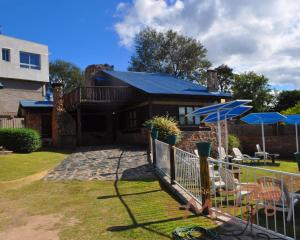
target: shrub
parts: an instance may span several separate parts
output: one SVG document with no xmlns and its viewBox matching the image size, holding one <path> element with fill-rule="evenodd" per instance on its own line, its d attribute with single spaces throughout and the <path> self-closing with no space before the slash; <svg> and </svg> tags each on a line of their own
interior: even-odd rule
<svg viewBox="0 0 300 240">
<path fill-rule="evenodd" d="M 230 149 L 235 148 L 239 148 L 240 146 L 240 141 L 238 137 L 232 134 L 229 134 L 228 139 L 229 150 Z"/>
<path fill-rule="evenodd" d="M 175 135 L 177 136 L 177 140 L 175 141 L 179 142 L 181 137 L 181 132 L 178 126 L 178 125 L 177 121 L 173 118 L 168 116 L 156 116 L 151 119 L 148 120 L 143 124 L 148 127 L 148 126 L 152 125 L 153 127 L 154 128 L 158 130 L 158 139 L 164 142 L 168 142 L 168 136 L 171 135 Z"/>
<path fill-rule="evenodd" d="M 41 139 L 40 134 L 36 131 L 32 129 L 24 128 L 3 128 L 5 129 L 0 129 L 0 146 L 2 146 L 7 149 L 16 152 L 24 152 L 26 153 L 35 151 L 41 147 Z"/>
</svg>

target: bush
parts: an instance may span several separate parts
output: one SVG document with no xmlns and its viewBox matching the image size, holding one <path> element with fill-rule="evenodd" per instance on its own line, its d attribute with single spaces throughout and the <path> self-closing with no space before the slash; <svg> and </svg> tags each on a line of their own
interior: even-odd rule
<svg viewBox="0 0 300 240">
<path fill-rule="evenodd" d="M 31 129 L 25 128 L 7 128 L 5 129 L 0 129 L 0 146 L 2 146 L 7 149 L 16 152 L 20 152 L 27 153 L 35 151 L 41 147 L 41 139 L 40 134 L 36 131 Z"/>
<path fill-rule="evenodd" d="M 229 134 L 228 139 L 229 149 L 231 150 L 233 148 L 239 148 L 240 146 L 240 141 L 238 137 L 232 134 Z"/>
<path fill-rule="evenodd" d="M 171 135 L 175 135 L 177 136 L 177 140 L 175 141 L 179 142 L 181 137 L 181 132 L 178 126 L 178 125 L 177 121 L 173 118 L 168 116 L 156 116 L 151 119 L 148 120 L 143 124 L 148 127 L 152 124 L 153 128 L 157 129 L 159 133 L 158 134 L 158 139 L 164 142 L 168 142 L 168 136 Z"/>
</svg>

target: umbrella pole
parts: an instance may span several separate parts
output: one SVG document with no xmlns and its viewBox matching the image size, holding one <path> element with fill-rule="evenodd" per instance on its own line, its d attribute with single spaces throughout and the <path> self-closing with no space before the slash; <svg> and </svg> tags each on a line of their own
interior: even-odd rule
<svg viewBox="0 0 300 240">
<path fill-rule="evenodd" d="M 264 160 L 266 160 L 266 156 L 265 141 L 264 126 L 263 120 L 261 123 L 262 131 L 262 136 L 263 148 Z M 265 162 L 266 164 L 266 161 Z"/>
<path fill-rule="evenodd" d="M 297 154 L 299 151 L 299 146 L 298 133 L 298 127 L 297 123 L 295 123 L 295 127 L 296 137 L 296 146 Z"/>
<path fill-rule="evenodd" d="M 221 160 L 221 145 L 222 147 L 221 142 L 221 133 L 220 118 L 220 113 L 218 109 L 217 113 L 217 117 L 218 121 L 217 120 L 218 134 L 218 146 L 219 160 Z"/>
<path fill-rule="evenodd" d="M 226 115 L 225 120 L 225 138 L 226 144 L 225 142 L 226 146 L 226 159 L 228 162 L 228 156 L 229 148 L 228 133 L 228 132 L 227 117 Z"/>
</svg>

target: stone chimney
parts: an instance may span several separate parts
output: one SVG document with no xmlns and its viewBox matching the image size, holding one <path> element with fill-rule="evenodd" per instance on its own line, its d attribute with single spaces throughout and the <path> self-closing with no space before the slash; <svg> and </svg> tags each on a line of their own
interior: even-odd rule
<svg viewBox="0 0 300 240">
<path fill-rule="evenodd" d="M 98 72 L 104 70 L 113 70 L 114 68 L 114 66 L 113 65 L 105 64 L 93 64 L 88 66 L 87 66 L 84 73 L 84 77 L 86 86 L 90 86 L 94 85 L 93 82 L 93 78 L 97 73 Z"/>
<path fill-rule="evenodd" d="M 209 92 L 217 92 L 218 90 L 218 84 L 217 71 L 212 69 L 208 69 L 210 70 L 207 70 L 207 87 Z"/>
<path fill-rule="evenodd" d="M 63 100 L 63 85 L 61 81 L 58 81 L 52 84 L 53 94 L 53 101 L 52 120 L 52 143 L 54 147 L 60 147 L 61 145 L 60 132 L 60 118 L 64 111 Z"/>
</svg>

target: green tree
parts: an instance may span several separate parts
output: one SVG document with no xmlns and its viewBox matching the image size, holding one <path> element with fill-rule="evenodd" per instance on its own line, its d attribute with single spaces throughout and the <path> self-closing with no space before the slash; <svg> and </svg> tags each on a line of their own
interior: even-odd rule
<svg viewBox="0 0 300 240">
<path fill-rule="evenodd" d="M 181 35 L 171 30 L 163 33 L 150 28 L 146 28 L 137 35 L 135 39 L 135 53 L 131 58 L 128 70 L 131 71 L 158 72 L 170 74 L 182 78 L 186 78 L 199 81 L 204 78 L 204 71 L 212 65 L 206 58 L 207 51 L 201 43 L 192 38 Z"/>
<path fill-rule="evenodd" d="M 248 99 L 252 100 L 253 110 L 260 112 L 268 111 L 270 108 L 270 104 L 272 100 L 271 89 L 268 83 L 268 78 L 262 75 L 259 75 L 254 72 L 247 72 L 234 76 L 234 80 L 232 88 L 233 94 L 234 99 Z"/>
<path fill-rule="evenodd" d="M 229 67 L 226 65 L 223 64 L 214 69 L 217 71 L 219 86 L 219 90 L 223 92 L 230 92 L 234 79 L 233 69 Z"/>
<path fill-rule="evenodd" d="M 84 79 L 82 70 L 77 66 L 69 62 L 61 60 L 54 60 L 56 61 L 51 61 L 49 65 L 49 69 L 50 81 L 52 81 L 57 78 L 61 79 L 63 83 L 64 88 L 64 92 L 68 92 L 74 89 L 83 85 L 83 81 Z"/>
<path fill-rule="evenodd" d="M 275 106 L 274 110 L 280 112 L 287 109 L 295 106 L 300 100 L 300 90 L 293 90 L 291 91 L 284 91 L 280 92 L 277 98 L 277 102 L 275 105 Z"/>
<path fill-rule="evenodd" d="M 281 111 L 282 114 L 287 115 L 296 114 L 300 114 L 300 101 L 298 102 L 297 102 L 295 106 L 288 108 L 285 110 Z"/>
</svg>

